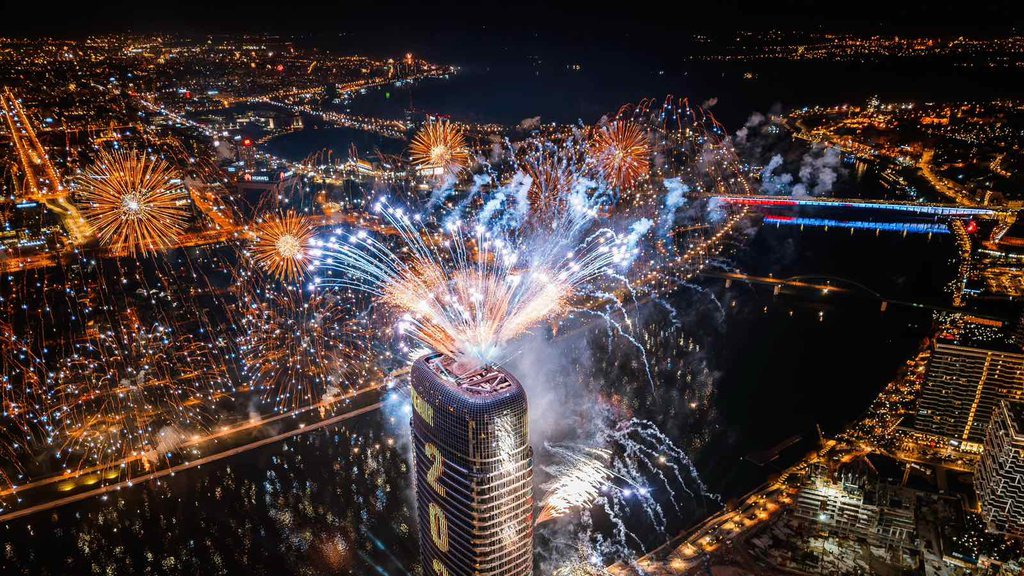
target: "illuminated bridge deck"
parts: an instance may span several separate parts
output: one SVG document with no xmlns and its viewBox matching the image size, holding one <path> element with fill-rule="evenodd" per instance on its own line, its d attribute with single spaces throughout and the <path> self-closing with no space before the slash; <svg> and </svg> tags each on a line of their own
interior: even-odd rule
<svg viewBox="0 0 1024 576">
<path fill-rule="evenodd" d="M 861 199 L 825 198 L 817 197 L 745 196 L 716 196 L 712 197 L 730 204 L 759 207 L 822 207 L 826 208 L 883 210 L 955 218 L 992 218 L 1015 213 L 1013 210 L 989 207 L 967 206 L 952 204 L 904 202 Z"/>
<path fill-rule="evenodd" d="M 950 230 L 947 225 L 939 222 L 884 222 L 845 220 L 821 218 L 810 218 L 768 215 L 764 217 L 764 223 L 779 226 L 795 226 L 821 228 L 853 229 L 919 234 L 949 234 Z"/>
</svg>

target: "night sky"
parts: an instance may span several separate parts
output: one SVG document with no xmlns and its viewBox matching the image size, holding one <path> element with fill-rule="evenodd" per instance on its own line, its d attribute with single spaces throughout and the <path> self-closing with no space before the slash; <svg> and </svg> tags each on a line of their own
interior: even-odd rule
<svg viewBox="0 0 1024 576">
<path fill-rule="evenodd" d="M 622 2 L 618 9 L 601 8 L 601 2 L 489 2 L 443 0 L 439 2 L 396 1 L 306 0 L 232 2 L 213 0 L 80 1 L 71 3 L 3 0 L 0 33 L 7 35 L 45 35 L 74 36 L 102 32 L 154 32 L 165 31 L 199 33 L 255 31 L 289 33 L 376 33 L 386 40 L 402 37 L 418 44 L 443 34 L 457 34 L 476 29 L 513 38 L 539 34 L 569 41 L 612 44 L 642 41 L 671 44 L 673 31 L 722 31 L 776 27 L 793 29 L 893 33 L 934 32 L 942 33 L 1005 34 L 1024 24 L 1024 3 L 1013 0 L 982 2 L 942 1 L 820 0 L 733 0 L 721 2 Z"/>
</svg>

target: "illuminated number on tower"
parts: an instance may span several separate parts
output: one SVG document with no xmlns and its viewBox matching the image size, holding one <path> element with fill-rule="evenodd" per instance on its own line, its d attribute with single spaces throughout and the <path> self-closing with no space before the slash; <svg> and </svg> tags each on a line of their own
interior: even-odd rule
<svg viewBox="0 0 1024 576">
<path fill-rule="evenodd" d="M 446 494 L 444 486 L 440 484 L 439 480 L 444 468 L 444 460 L 437 446 L 432 443 L 427 443 L 424 448 L 426 455 L 432 460 L 432 464 L 427 474 L 427 480 L 431 487 L 436 491 L 439 496 L 444 497 Z"/>
<path fill-rule="evenodd" d="M 438 576 L 449 576 L 447 569 L 438 559 L 434 559 L 432 564 L 435 572 Z"/>
<path fill-rule="evenodd" d="M 429 504 L 429 510 L 430 530 L 432 539 L 436 547 L 442 552 L 448 552 L 448 538 L 447 523 L 445 515 L 443 511 L 437 504 L 433 502 Z"/>
</svg>

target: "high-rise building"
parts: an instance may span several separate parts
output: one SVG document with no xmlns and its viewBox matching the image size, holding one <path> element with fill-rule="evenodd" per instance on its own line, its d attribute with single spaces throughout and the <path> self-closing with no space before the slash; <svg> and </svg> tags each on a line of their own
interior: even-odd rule
<svg viewBox="0 0 1024 576">
<path fill-rule="evenodd" d="M 249 138 L 240 138 L 236 144 L 237 160 L 243 163 L 246 169 L 251 169 L 255 165 L 256 159 L 255 155 L 256 149 L 254 141 Z"/>
<path fill-rule="evenodd" d="M 844 537 L 863 539 L 872 545 L 890 549 L 898 549 L 911 543 L 916 530 L 914 512 L 914 497 L 909 491 L 886 482 L 879 478 L 856 474 L 830 471 L 824 466 L 813 466 L 804 484 L 800 487 L 795 500 L 794 511 L 795 516 L 824 532 L 834 533 Z"/>
<path fill-rule="evenodd" d="M 450 358 L 442 355 L 429 355 L 417 360 L 411 370 L 417 506 L 424 574 L 447 576 L 529 576 L 533 570 L 533 489 L 532 450 L 529 444 L 527 398 L 521 385 L 508 373 L 497 367 L 463 369 Z"/>
<path fill-rule="evenodd" d="M 1019 349 L 1004 342 L 966 343 L 961 339 L 938 337 L 935 342 L 928 365 L 915 419 L 914 430 L 947 439 L 954 444 L 969 448 L 979 448 L 985 439 L 985 433 L 993 411 L 1001 400 L 1019 401 L 1024 398 L 1024 356 Z"/>
<path fill-rule="evenodd" d="M 982 516 L 992 530 L 1024 538 L 1024 403 L 1014 403 L 1002 401 L 993 413 L 984 444 L 984 451 L 975 474 L 975 486 L 981 506 Z"/>
</svg>

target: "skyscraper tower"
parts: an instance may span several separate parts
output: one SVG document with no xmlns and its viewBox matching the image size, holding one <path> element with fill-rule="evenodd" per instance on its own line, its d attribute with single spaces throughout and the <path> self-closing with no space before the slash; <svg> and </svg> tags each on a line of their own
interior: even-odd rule
<svg viewBox="0 0 1024 576">
<path fill-rule="evenodd" d="M 1019 349 L 1004 342 L 969 343 L 938 337 L 935 342 L 927 368 L 914 426 L 917 431 L 945 438 L 958 445 L 981 449 L 993 411 L 1001 400 L 1018 401 L 1024 400 L 1024 356 Z"/>
<path fill-rule="evenodd" d="M 976 470 L 974 481 L 981 507 L 981 513 L 990 529 L 1020 538 L 1024 537 L 1024 404 L 1001 401 L 993 413 L 984 444 L 984 451 Z"/>
<path fill-rule="evenodd" d="M 416 489 L 422 560 L 425 575 L 456 576 L 530 576 L 533 572 L 533 491 L 532 450 L 529 443 L 527 399 L 523 388 L 510 374 L 497 367 L 462 369 L 450 358 L 435 353 L 418 359 L 411 369 L 413 411 L 412 426 L 415 454 Z"/>
</svg>

